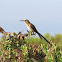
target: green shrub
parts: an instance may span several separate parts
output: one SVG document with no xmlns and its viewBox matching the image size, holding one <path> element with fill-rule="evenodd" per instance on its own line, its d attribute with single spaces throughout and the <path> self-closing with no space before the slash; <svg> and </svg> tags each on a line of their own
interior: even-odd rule
<svg viewBox="0 0 62 62">
<path fill-rule="evenodd" d="M 61 41 L 61 37 L 62 35 L 58 34 L 60 35 L 56 35 L 53 37 L 51 37 L 49 33 L 48 33 L 44 35 L 46 39 L 47 37 L 48 40 L 52 39 L 51 44 L 52 42 L 52 46 L 51 46 L 48 44 L 46 42 L 43 38 L 43 40 L 39 39 L 41 38 L 28 36 L 28 34 L 24 34 L 18 33 L 19 34 L 14 33 L 10 34 L 11 33 L 6 33 L 8 34 L 5 34 L 1 37 L 0 46 L 1 47 L 0 52 L 0 61 L 9 62 L 36 62 L 34 61 L 39 62 L 62 62 L 62 47 L 61 49 L 62 46 L 58 46 L 62 43 L 60 43 Z M 58 45 L 57 43 L 58 41 Z"/>
<path fill-rule="evenodd" d="M 40 48 L 39 50 L 40 52 L 37 51 L 38 46 L 37 48 L 35 44 L 33 44 L 27 43 L 24 39 L 25 35 L 13 33 L 11 34 L 7 33 L 9 34 L 4 34 L 1 38 L 1 45 L 3 46 L 4 54 L 2 58 L 1 57 L 2 62 L 3 60 L 8 62 L 11 61 L 11 62 L 15 61 L 20 62 L 18 61 L 25 62 L 23 61 L 27 62 L 28 60 L 28 62 L 33 61 L 34 62 L 34 60 L 37 61 L 41 61 L 39 62 L 44 61 L 44 55 L 42 50 Z"/>
</svg>

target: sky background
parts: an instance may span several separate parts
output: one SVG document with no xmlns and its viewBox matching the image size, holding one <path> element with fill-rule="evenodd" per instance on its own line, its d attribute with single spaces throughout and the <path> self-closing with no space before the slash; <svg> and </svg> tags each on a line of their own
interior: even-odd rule
<svg viewBox="0 0 62 62">
<path fill-rule="evenodd" d="M 19 20 L 26 19 L 31 20 L 29 21 L 33 24 L 34 24 L 39 32 L 44 35 L 46 33 L 50 33 L 52 35 L 59 33 L 62 33 L 62 0 L 0 0 L 0 25 L 5 31 L 10 32 L 16 32 L 23 31 L 21 32 L 26 33 L 27 29 L 24 23 Z"/>
</svg>

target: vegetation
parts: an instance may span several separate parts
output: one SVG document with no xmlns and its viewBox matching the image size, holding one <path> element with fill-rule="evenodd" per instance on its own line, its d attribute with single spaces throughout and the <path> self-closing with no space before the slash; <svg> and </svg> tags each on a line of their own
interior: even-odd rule
<svg viewBox="0 0 62 62">
<path fill-rule="evenodd" d="M 48 39 L 52 45 L 51 47 L 44 39 L 41 40 L 40 38 L 36 37 L 34 37 L 35 35 L 32 37 L 31 36 L 27 34 L 22 34 L 20 31 L 18 34 L 14 33 L 6 33 L 1 37 L 0 44 L 0 62 L 3 62 L 1 61 L 6 62 L 62 62 L 62 48 L 61 43 L 62 45 L 62 34 L 55 34 L 55 36 L 50 36 L 50 34 L 48 33 L 43 36 Z"/>
</svg>

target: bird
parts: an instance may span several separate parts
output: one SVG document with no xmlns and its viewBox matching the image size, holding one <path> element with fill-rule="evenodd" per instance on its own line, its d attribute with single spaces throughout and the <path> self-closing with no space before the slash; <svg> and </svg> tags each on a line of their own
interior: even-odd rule
<svg viewBox="0 0 62 62">
<path fill-rule="evenodd" d="M 2 34 L 6 32 L 4 30 L 0 25 L 0 33 L 2 33 Z"/>
<path fill-rule="evenodd" d="M 43 37 L 44 39 L 44 40 L 48 42 L 50 45 L 50 43 L 44 36 L 39 33 L 35 26 L 31 23 L 30 22 L 28 19 L 24 19 L 26 20 L 21 20 L 19 21 L 24 21 L 24 22 L 26 25 L 29 31 L 34 32 L 36 32 L 42 40 Z"/>
</svg>

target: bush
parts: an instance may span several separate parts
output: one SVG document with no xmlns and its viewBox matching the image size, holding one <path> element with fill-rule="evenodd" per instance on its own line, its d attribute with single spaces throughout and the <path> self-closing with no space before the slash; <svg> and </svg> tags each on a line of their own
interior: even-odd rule
<svg viewBox="0 0 62 62">
<path fill-rule="evenodd" d="M 43 49 L 39 49 L 39 51 L 37 51 L 38 46 L 37 48 L 35 44 L 30 44 L 25 42 L 24 37 L 28 36 L 26 35 L 27 34 L 23 35 L 20 33 L 16 34 L 16 33 L 11 34 L 7 33 L 9 34 L 4 34 L 1 38 L 1 42 L 0 42 L 3 47 L 4 53 L 3 57 L 0 59 L 3 61 L 10 62 L 14 62 L 12 61 L 16 62 L 14 61 L 21 62 L 28 62 L 33 61 L 31 62 L 37 61 L 41 61 L 39 62 L 44 61 L 45 54 L 42 53 L 45 53 L 41 50 Z"/>
<path fill-rule="evenodd" d="M 43 43 L 42 45 L 43 40 L 45 42 L 43 39 L 41 43 L 41 40 L 38 38 L 34 38 L 27 35 L 29 34 L 22 34 L 20 31 L 18 34 L 14 33 L 8 33 L 4 34 L 1 38 L 0 45 L 1 48 L 0 53 L 1 57 L 0 55 L 0 61 L 7 62 L 62 62 L 62 52 L 59 46 L 54 43 L 51 41 L 52 45 L 51 47 L 49 44 L 46 43 L 46 44 Z M 48 34 L 46 34 L 45 37 L 47 38 L 48 36 L 48 40 L 50 37 L 53 41 L 53 39 L 56 41 L 54 37 L 52 37 Z"/>
</svg>

